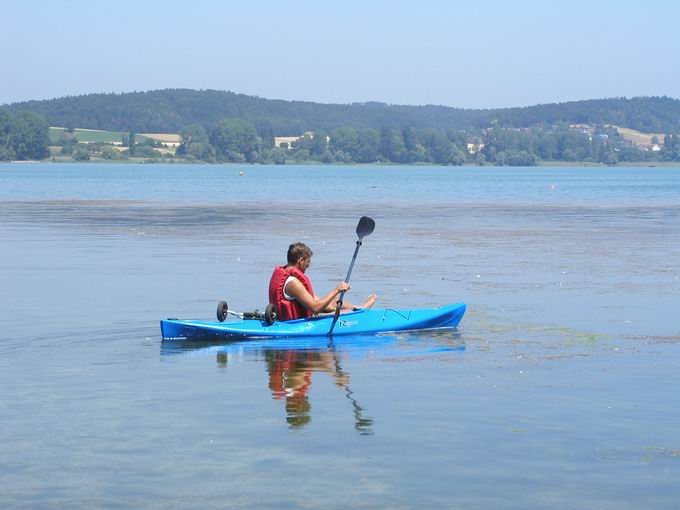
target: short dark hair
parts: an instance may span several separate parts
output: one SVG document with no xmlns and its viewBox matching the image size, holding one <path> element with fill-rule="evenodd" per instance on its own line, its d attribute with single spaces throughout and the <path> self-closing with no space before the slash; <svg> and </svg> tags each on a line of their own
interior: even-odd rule
<svg viewBox="0 0 680 510">
<path fill-rule="evenodd" d="M 289 265 L 293 265 L 297 263 L 299 259 L 304 258 L 311 258 L 313 254 L 312 250 L 307 246 L 304 243 L 298 242 L 290 245 L 288 249 L 287 256 L 287 261 Z"/>
</svg>

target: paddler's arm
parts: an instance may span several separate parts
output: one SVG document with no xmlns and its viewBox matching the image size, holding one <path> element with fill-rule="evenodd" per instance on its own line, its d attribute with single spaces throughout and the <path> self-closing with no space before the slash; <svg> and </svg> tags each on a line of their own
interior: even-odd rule
<svg viewBox="0 0 680 510">
<path fill-rule="evenodd" d="M 339 283 L 336 287 L 323 297 L 312 296 L 305 288 L 299 280 L 295 278 L 289 281 L 285 288 L 285 293 L 294 298 L 307 309 L 313 313 L 320 313 L 326 310 L 329 306 L 341 292 L 346 291 L 350 289 L 350 284 L 343 282 Z"/>
<path fill-rule="evenodd" d="M 353 310 L 360 309 L 371 308 L 378 298 L 377 294 L 371 293 L 367 298 L 365 302 L 361 305 L 357 305 L 347 302 L 343 302 L 343 309 L 348 309 Z M 332 311 L 335 311 L 334 305 Z"/>
</svg>

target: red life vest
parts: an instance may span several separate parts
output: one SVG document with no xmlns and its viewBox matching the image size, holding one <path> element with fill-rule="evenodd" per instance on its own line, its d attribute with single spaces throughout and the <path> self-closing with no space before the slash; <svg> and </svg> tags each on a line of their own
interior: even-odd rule
<svg viewBox="0 0 680 510">
<path fill-rule="evenodd" d="M 277 314 L 277 319 L 283 321 L 309 317 L 313 315 L 311 311 L 306 309 L 302 304 L 294 300 L 289 300 L 284 297 L 284 288 L 287 278 L 292 276 L 298 279 L 309 293 L 314 296 L 311 280 L 301 271 L 297 268 L 285 266 L 278 266 L 274 269 L 269 286 L 269 302 L 275 305 Z"/>
</svg>

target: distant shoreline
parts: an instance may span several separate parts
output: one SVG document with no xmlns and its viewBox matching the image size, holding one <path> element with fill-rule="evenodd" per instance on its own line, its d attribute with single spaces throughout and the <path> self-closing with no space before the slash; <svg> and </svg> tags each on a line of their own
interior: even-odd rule
<svg viewBox="0 0 680 510">
<path fill-rule="evenodd" d="M 189 162 L 185 160 L 171 159 L 158 159 L 130 158 L 122 160 L 111 160 L 95 158 L 85 161 L 77 161 L 71 158 L 60 158 L 56 159 L 9 161 L 0 161 L 0 164 L 32 165 L 39 164 L 94 164 L 98 165 L 117 164 L 127 165 L 136 164 L 157 165 L 161 164 L 180 165 L 193 165 L 247 167 L 270 166 L 328 166 L 351 167 L 419 167 L 464 168 L 476 167 L 481 168 L 561 168 L 565 167 L 582 168 L 629 168 L 633 167 L 644 168 L 662 167 L 667 168 L 680 168 L 680 162 L 620 162 L 615 165 L 608 165 L 592 162 L 550 161 L 538 161 L 536 165 L 523 167 L 517 166 L 476 165 L 468 164 L 458 166 L 423 163 L 415 164 L 385 163 L 367 163 L 363 164 L 351 163 L 324 163 L 312 160 L 291 162 L 284 165 L 265 165 L 257 163 L 209 163 L 197 161 Z"/>
<path fill-rule="evenodd" d="M 72 159 L 50 160 L 36 160 L 0 161 L 0 164 L 33 165 L 63 164 L 128 165 L 140 164 L 151 165 L 178 165 L 193 166 L 197 165 L 206 166 L 252 167 L 265 166 L 286 166 L 361 167 L 436 167 L 456 169 L 457 168 L 563 168 L 567 167 L 576 168 L 651 168 L 659 167 L 668 168 L 680 168 L 680 162 L 622 162 L 615 165 L 608 165 L 592 162 L 546 161 L 540 161 L 534 166 L 508 166 L 463 164 L 465 165 L 443 165 L 424 163 L 414 164 L 392 163 L 324 163 L 317 161 L 298 161 L 287 163 L 283 165 L 252 163 L 210 163 L 197 161 L 189 162 L 182 160 L 169 159 L 163 160 L 154 159 L 150 160 L 141 158 L 137 159 L 114 160 L 98 159 L 93 159 L 86 161 L 77 161 Z"/>
</svg>

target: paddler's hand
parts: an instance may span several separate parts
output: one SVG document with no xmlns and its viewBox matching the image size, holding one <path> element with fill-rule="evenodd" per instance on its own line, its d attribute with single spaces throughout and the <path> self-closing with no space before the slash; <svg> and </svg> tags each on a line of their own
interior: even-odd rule
<svg viewBox="0 0 680 510">
<path fill-rule="evenodd" d="M 339 294 L 342 292 L 344 292 L 348 291 L 351 287 L 349 284 L 349 283 L 343 281 L 336 286 L 336 293 Z"/>
</svg>

